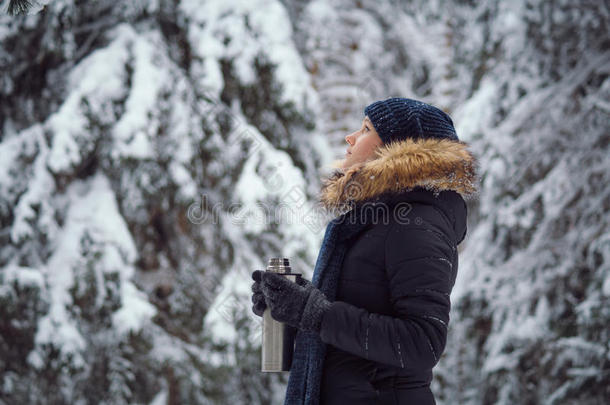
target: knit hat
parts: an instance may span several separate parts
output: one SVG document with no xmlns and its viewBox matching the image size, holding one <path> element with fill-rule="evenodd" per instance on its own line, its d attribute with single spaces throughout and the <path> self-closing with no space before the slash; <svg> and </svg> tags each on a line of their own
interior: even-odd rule
<svg viewBox="0 0 610 405">
<path fill-rule="evenodd" d="M 459 141 L 451 119 L 445 112 L 433 106 L 420 101 L 406 98 L 390 98 L 385 100 L 373 102 L 364 109 L 364 113 L 368 116 L 384 144 L 409 138 L 447 138 Z"/>
</svg>

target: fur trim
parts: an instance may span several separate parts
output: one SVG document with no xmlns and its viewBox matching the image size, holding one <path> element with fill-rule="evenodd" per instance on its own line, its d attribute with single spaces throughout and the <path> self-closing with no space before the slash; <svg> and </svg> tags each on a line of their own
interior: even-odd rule
<svg viewBox="0 0 610 405">
<path fill-rule="evenodd" d="M 318 201 L 327 209 L 341 209 L 345 204 L 356 203 L 369 200 L 386 193 L 401 193 L 418 186 L 434 191 L 453 190 L 457 192 L 465 199 L 471 199 L 478 193 L 477 162 L 465 142 L 437 138 L 418 139 L 408 138 L 402 141 L 381 145 L 375 152 L 376 157 L 363 163 L 357 164 L 345 170 L 340 169 L 333 171 L 329 177 L 323 181 Z M 340 160 L 333 163 L 335 168 L 344 161 Z"/>
</svg>

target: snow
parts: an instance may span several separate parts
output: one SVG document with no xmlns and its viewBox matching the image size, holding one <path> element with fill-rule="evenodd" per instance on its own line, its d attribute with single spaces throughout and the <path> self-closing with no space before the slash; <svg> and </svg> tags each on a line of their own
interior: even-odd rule
<svg viewBox="0 0 610 405">
<path fill-rule="evenodd" d="M 249 232 L 258 233 L 267 228 L 269 220 L 273 220 L 281 215 L 283 209 L 290 208 L 289 214 L 297 215 L 303 211 L 293 209 L 294 205 L 290 204 L 291 193 L 294 189 L 302 190 L 306 187 L 303 175 L 286 152 L 274 148 L 255 128 L 249 126 L 239 131 L 246 129 L 252 138 L 254 143 L 259 145 L 258 149 L 247 157 L 241 174 L 234 187 L 234 194 L 241 204 L 241 208 L 234 214 L 233 221 L 242 224 L 242 229 Z M 271 196 L 279 199 L 278 207 L 271 206 L 268 200 Z M 266 216 L 270 215 L 270 219 Z"/>
<path fill-rule="evenodd" d="M 15 135 L 12 131 L 5 131 L 3 140 L 0 144 L 0 155 L 3 159 L 0 159 L 0 196 L 7 197 L 10 195 L 11 187 L 11 182 L 15 168 L 18 163 L 20 153 L 30 155 L 41 136 L 42 132 L 40 125 L 35 125 Z"/>
<path fill-rule="evenodd" d="M 118 271 L 120 275 L 122 308 L 113 315 L 113 323 L 118 333 L 139 329 L 143 323 L 155 314 L 155 310 L 144 295 L 135 288 L 131 281 L 134 273 L 133 263 L 137 256 L 137 252 L 134 243 L 123 219 L 119 214 L 114 195 L 107 179 L 101 174 L 97 174 L 90 181 L 73 183 L 66 192 L 70 204 L 64 225 L 60 229 L 55 251 L 42 271 L 51 296 L 50 309 L 40 322 L 35 341 L 38 348 L 50 343 L 60 349 L 63 356 L 71 355 L 76 366 L 81 368 L 84 364 L 83 353 L 87 346 L 76 321 L 67 311 L 72 303 L 68 290 L 73 284 L 73 269 L 81 264 L 82 238 L 87 235 L 105 246 L 104 271 Z M 40 354 L 33 350 L 28 359 L 34 367 L 42 367 Z M 120 254 L 114 254 L 115 248 Z"/>
<path fill-rule="evenodd" d="M 245 287 L 245 281 L 235 272 L 231 272 L 223 279 L 220 290 L 220 294 L 215 298 L 214 302 L 205 318 L 206 328 L 217 338 L 232 342 L 236 341 L 237 335 L 233 321 L 231 312 L 237 304 L 235 296 L 235 289 L 239 289 L 243 290 Z"/>
<path fill-rule="evenodd" d="M 133 283 L 125 279 L 122 286 L 121 295 L 122 306 L 118 311 L 113 314 L 113 324 L 119 334 L 125 334 L 129 332 L 138 332 L 157 312 L 155 307 L 148 302 L 146 294 L 136 288 Z"/>
<path fill-rule="evenodd" d="M 26 267 L 18 266 L 12 264 L 5 267 L 0 275 L 4 284 L 11 284 L 15 283 L 21 286 L 34 286 L 40 289 L 44 289 L 44 281 L 40 272 L 36 269 Z"/>
<path fill-rule="evenodd" d="M 291 24 L 285 9 L 278 1 L 265 1 L 260 4 L 252 0 L 252 7 L 249 20 L 254 31 L 269 41 L 264 45 L 270 61 L 277 66 L 276 78 L 284 86 L 281 96 L 284 100 L 294 102 L 298 109 L 305 107 L 302 102 L 305 97 L 311 97 L 310 93 L 309 76 L 303 65 L 301 57 L 297 51 L 292 40 L 293 33 Z"/>
<path fill-rule="evenodd" d="M 169 394 L 167 390 L 163 389 L 157 394 L 149 404 L 150 405 L 164 405 L 168 403 L 168 398 Z"/>
<path fill-rule="evenodd" d="M 317 153 L 320 157 L 321 161 L 321 167 L 327 169 L 336 158 L 336 155 L 333 153 L 331 145 L 327 137 L 319 133 L 314 133 L 311 137 L 311 143 Z"/>
<path fill-rule="evenodd" d="M 215 341 L 236 343 L 237 333 L 235 329 L 235 322 L 233 311 L 237 311 L 237 314 L 247 314 L 251 322 L 260 323 L 260 318 L 253 314 L 250 307 L 251 280 L 251 272 L 257 269 L 265 269 L 267 258 L 258 258 L 250 246 L 244 243 L 242 227 L 238 224 L 230 220 L 231 216 L 227 214 L 221 214 L 220 222 L 224 234 L 237 246 L 243 250 L 243 257 L 255 258 L 253 264 L 245 263 L 239 257 L 233 267 L 227 270 L 221 281 L 219 292 L 215 297 L 204 319 L 204 328 Z M 228 363 L 234 365 L 236 360 L 233 353 L 228 353 L 227 357 L 210 354 L 210 361 L 214 364 L 218 365 Z M 256 334 L 250 338 L 255 339 L 260 336 L 260 325 L 254 328 Z"/>
<path fill-rule="evenodd" d="M 453 116 L 456 132 L 460 140 L 469 143 L 483 136 L 483 130 L 490 125 L 493 118 L 494 111 L 494 107 L 492 103 L 498 90 L 495 82 L 492 79 L 484 78 L 479 88 L 468 101 L 459 106 Z"/>
<path fill-rule="evenodd" d="M 76 142 L 78 138 L 87 138 L 88 122 L 85 117 L 83 100 L 93 100 L 87 103 L 92 112 L 103 122 L 110 122 L 114 120 L 111 100 L 117 101 L 124 97 L 126 74 L 123 68 L 129 59 L 128 44 L 132 41 L 135 34 L 130 27 L 124 25 L 118 27 L 115 31 L 116 38 L 107 47 L 94 52 L 78 64 L 71 73 L 68 79 L 69 86 L 73 90 L 57 112 L 50 116 L 44 128 L 53 134 L 53 143 L 51 147 L 48 165 L 52 171 L 57 172 L 67 171 L 76 166 L 81 162 L 82 157 L 80 152 L 84 148 Z"/>
<path fill-rule="evenodd" d="M 10 235 L 13 242 L 19 242 L 32 236 L 34 231 L 31 225 L 37 215 L 40 215 L 39 225 L 51 238 L 55 232 L 55 222 L 52 216 L 48 201 L 54 188 L 53 180 L 46 168 L 48 151 L 40 126 L 35 126 L 24 131 L 22 136 L 30 142 L 34 142 L 39 149 L 39 154 L 35 159 L 33 165 L 33 172 L 27 190 L 21 197 L 14 210 L 14 220 Z M 38 207 L 39 214 L 35 213 L 34 206 Z"/>
<path fill-rule="evenodd" d="M 223 84 L 219 60 L 224 59 L 231 60 L 238 78 L 244 84 L 255 84 L 258 79 L 254 67 L 254 59 L 262 54 L 272 63 L 277 66 L 276 79 L 284 88 L 280 96 L 283 101 L 293 102 L 298 109 L 315 104 L 316 96 L 309 82 L 309 76 L 303 64 L 301 57 L 295 48 L 292 39 L 293 35 L 292 28 L 285 10 L 279 1 L 271 0 L 258 0 L 245 2 L 238 0 L 219 2 L 201 2 L 190 0 L 181 2 L 181 10 L 192 19 L 189 34 L 195 46 L 193 52 L 201 57 L 202 65 L 197 67 L 200 78 L 200 83 L 214 94 L 218 94 Z"/>
<path fill-rule="evenodd" d="M 155 151 L 151 141 L 155 129 L 150 121 L 151 115 L 161 91 L 170 80 L 165 70 L 158 66 L 159 48 L 163 43 L 156 35 L 151 34 L 144 36 L 138 36 L 128 43 L 132 53 L 133 63 L 132 86 L 125 103 L 126 113 L 122 115 L 114 128 L 115 149 L 117 155 L 142 159 L 154 157 Z M 126 29 L 127 35 L 134 35 Z"/>
<path fill-rule="evenodd" d="M 81 98 L 79 94 L 73 93 L 68 100 L 62 107 L 60 111 L 49 119 L 49 129 L 55 132 L 55 135 L 49 163 L 51 169 L 56 172 L 60 172 L 78 164 L 80 160 L 79 146 L 75 140 L 75 136 L 86 131 L 86 121 L 82 115 L 78 110 Z"/>
</svg>

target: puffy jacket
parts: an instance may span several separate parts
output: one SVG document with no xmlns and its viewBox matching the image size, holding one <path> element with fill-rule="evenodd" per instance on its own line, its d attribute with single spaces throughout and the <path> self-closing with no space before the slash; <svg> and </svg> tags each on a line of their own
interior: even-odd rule
<svg viewBox="0 0 610 405">
<path fill-rule="evenodd" d="M 463 142 L 431 140 L 416 142 L 408 140 L 387 148 L 379 158 L 329 180 L 323 188 L 322 201 L 330 209 L 345 201 L 346 189 L 351 186 L 357 193 L 351 193 L 350 200 L 371 209 L 358 208 L 374 218 L 368 227 L 350 239 L 341 269 L 336 299 L 324 316 L 320 335 L 327 348 L 322 378 L 320 403 L 324 405 L 343 404 L 436 404 L 431 390 L 432 370 L 444 352 L 449 322 L 450 295 L 457 276 L 458 264 L 457 245 L 465 238 L 467 209 L 465 200 L 476 194 L 475 161 Z"/>
</svg>

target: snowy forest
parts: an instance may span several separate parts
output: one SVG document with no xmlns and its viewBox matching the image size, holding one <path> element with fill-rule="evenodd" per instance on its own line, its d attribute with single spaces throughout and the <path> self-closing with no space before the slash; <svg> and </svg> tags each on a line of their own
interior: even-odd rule
<svg viewBox="0 0 610 405">
<path fill-rule="evenodd" d="M 459 271 L 453 292 L 447 347 L 434 371 L 432 386 L 438 405 L 512 404 L 580 405 L 607 404 L 610 397 L 610 3 L 606 0 L 311 0 L 167 0 L 29 1 L 23 10 L 6 0 L 0 6 L 0 404 L 282 404 L 288 373 L 261 373 L 261 319 L 251 312 L 250 272 L 264 268 L 269 257 L 289 257 L 294 269 L 310 279 L 328 218 L 315 207 L 321 177 L 345 148 L 345 136 L 359 127 L 366 104 L 390 97 L 412 97 L 435 105 L 452 115 L 460 141 L 468 142 L 480 165 L 480 195 L 468 203 L 468 235 L 459 248 Z"/>
</svg>

